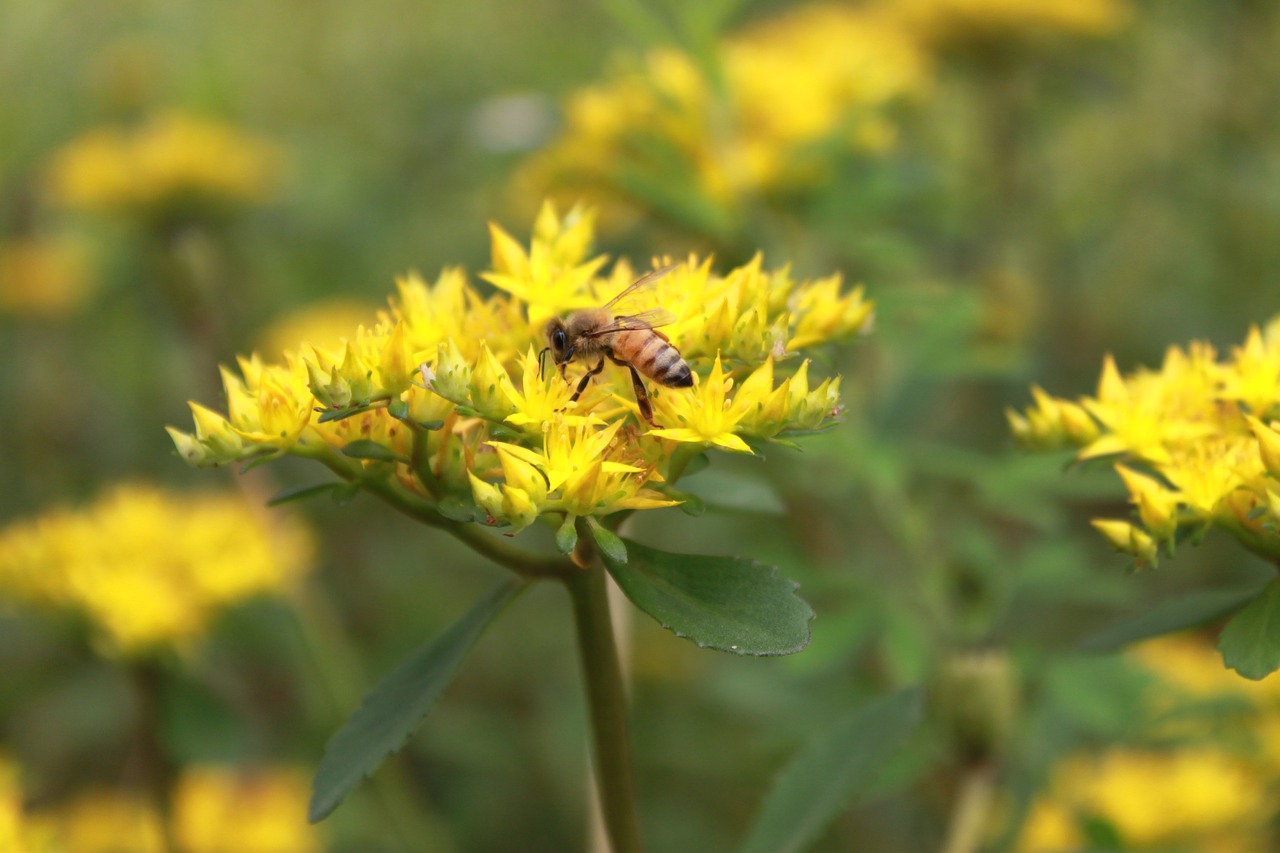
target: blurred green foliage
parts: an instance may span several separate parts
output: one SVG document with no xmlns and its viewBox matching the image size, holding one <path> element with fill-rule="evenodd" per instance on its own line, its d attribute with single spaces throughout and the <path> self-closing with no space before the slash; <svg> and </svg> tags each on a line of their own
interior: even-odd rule
<svg viewBox="0 0 1280 853">
<path fill-rule="evenodd" d="M 1092 391 L 1105 352 L 1124 366 L 1157 362 L 1167 344 L 1202 337 L 1224 348 L 1275 313 L 1280 218 L 1280 7 L 1259 1 L 1135 3 L 1131 23 L 1108 39 L 1062 38 L 941 56 L 929 97 L 897 108 L 898 144 L 883 155 L 837 154 L 822 185 L 751 205 L 735 233 L 701 233 L 674 210 L 647 210 L 604 235 L 600 250 L 635 258 L 710 249 L 725 266 L 764 250 L 766 265 L 791 260 L 801 276 L 841 269 L 878 302 L 875 334 L 829 359 L 845 377 L 846 422 L 795 451 L 777 447 L 764 459 L 717 460 L 715 470 L 772 484 L 757 510 L 646 513 L 630 537 L 677 551 L 745 555 L 780 566 L 818 613 L 811 648 L 791 659 L 744 659 L 702 651 L 639 616 L 633 626 L 633 731 L 644 833 L 653 850 L 723 850 L 743 839 L 773 776 L 793 754 L 863 701 L 901 686 L 933 682 L 972 650 L 1006 654 L 1020 704 L 999 739 L 1008 814 L 1028 806 L 1060 758 L 1086 746 L 1145 742 L 1144 676 L 1121 658 L 1080 647 L 1120 619 L 1192 591 L 1228 591 L 1265 582 L 1267 566 L 1214 537 L 1152 573 L 1132 576 L 1088 526 L 1089 517 L 1126 513 L 1121 485 L 1094 468 L 1063 473 L 1067 458 L 1025 458 L 1012 449 L 1003 409 L 1025 404 L 1030 381 L 1067 396 Z M 525 151 L 548 140 L 564 95 L 598 79 L 616 51 L 639 51 L 659 31 L 703 58 L 722 33 L 791 7 L 779 2 L 720 4 L 703 18 L 670 4 L 319 2 L 197 4 L 16 0 L 0 6 L 0 243 L 68 233 L 90 245 L 90 295 L 69 310 L 1 315 L 0 519 L 13 520 L 139 477 L 185 488 L 207 479 L 177 462 L 162 426 L 187 421 L 186 399 L 218 405 L 216 365 L 260 345 L 272 321 L 330 296 L 379 304 L 405 269 L 486 268 L 487 218 L 521 232 L 532 203 L 510 187 Z M 346 507 L 318 500 L 303 507 L 323 543 L 305 605 L 263 601 L 228 614 L 197 653 L 165 661 L 157 737 L 174 761 L 281 762 L 313 767 L 329 734 L 401 656 L 454 621 L 500 574 L 473 554 L 360 498 Z M 566 603 L 551 589 L 534 588 L 487 634 L 418 737 L 383 772 L 384 786 L 359 790 L 326 825 L 332 850 L 408 849 L 403 832 L 440 850 L 581 849 L 588 813 L 583 704 Z M 288 162 L 277 197 L 228 218 L 163 229 L 58 210 L 44 197 L 44 171 L 54 151 L 89 129 L 167 108 L 218 118 L 279 144 Z M 0 619 L 0 744 L 22 767 L 29 801 L 52 804 L 87 786 L 135 784 L 137 698 L 125 671 L 94 655 L 74 624 L 13 608 Z M 963 734 L 938 718 L 866 803 L 843 813 L 815 850 L 937 848 L 964 768 Z M 310 475 L 284 462 L 273 476 L 295 486 Z M 492 129 L 517 104 L 514 137 Z M 205 301 L 174 301 L 166 281 Z"/>
</svg>

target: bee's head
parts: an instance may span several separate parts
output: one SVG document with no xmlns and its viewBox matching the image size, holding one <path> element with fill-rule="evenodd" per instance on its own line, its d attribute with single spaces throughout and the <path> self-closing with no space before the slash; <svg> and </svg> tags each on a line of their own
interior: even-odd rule
<svg viewBox="0 0 1280 853">
<path fill-rule="evenodd" d="M 565 325 L 559 318 L 552 318 L 545 327 L 545 334 L 554 361 L 557 365 L 566 363 L 571 359 L 574 353 Z"/>
</svg>

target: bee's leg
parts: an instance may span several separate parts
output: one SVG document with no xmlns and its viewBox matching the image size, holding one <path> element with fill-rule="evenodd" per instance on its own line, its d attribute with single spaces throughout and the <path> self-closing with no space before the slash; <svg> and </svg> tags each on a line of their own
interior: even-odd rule
<svg viewBox="0 0 1280 853">
<path fill-rule="evenodd" d="M 633 365 L 625 363 L 631 374 L 635 396 L 642 415 L 651 428 L 661 428 L 654 420 L 652 407 L 645 387 L 639 373 Z"/>
<path fill-rule="evenodd" d="M 587 372 L 581 379 L 574 393 L 570 398 L 570 402 L 577 401 L 588 385 L 592 377 L 599 374 L 603 370 L 605 359 L 602 357 L 596 366 Z"/>
</svg>

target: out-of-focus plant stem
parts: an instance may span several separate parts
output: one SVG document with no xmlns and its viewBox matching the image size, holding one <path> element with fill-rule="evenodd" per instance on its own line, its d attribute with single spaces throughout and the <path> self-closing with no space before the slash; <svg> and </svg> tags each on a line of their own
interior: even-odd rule
<svg viewBox="0 0 1280 853">
<path fill-rule="evenodd" d="M 164 853 L 181 853 L 173 832 L 173 794 L 177 776 L 177 769 L 164 744 L 161 708 L 162 694 L 165 676 L 159 662 L 145 659 L 129 664 L 128 671 L 134 690 L 136 703 L 135 740 L 143 786 L 157 815 L 161 834 L 160 840 Z"/>
<path fill-rule="evenodd" d="M 988 823 L 995 790 L 995 766 L 990 763 L 984 762 L 967 767 L 960 782 L 945 841 L 941 849 L 943 853 L 971 853 L 980 849 Z"/>
</svg>

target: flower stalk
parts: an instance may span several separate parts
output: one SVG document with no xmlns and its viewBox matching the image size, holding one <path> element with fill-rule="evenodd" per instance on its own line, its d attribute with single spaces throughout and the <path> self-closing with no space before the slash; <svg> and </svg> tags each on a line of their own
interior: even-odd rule
<svg viewBox="0 0 1280 853">
<path fill-rule="evenodd" d="M 589 719 L 592 732 L 595 775 L 606 832 L 614 853 L 636 853 L 642 849 L 635 798 L 630 747 L 627 725 L 627 698 L 609 606 L 606 574 L 586 523 L 580 519 L 578 523 L 578 547 L 575 557 L 585 568 L 573 570 L 564 579 L 572 601 L 579 651 L 586 687 Z"/>
</svg>

